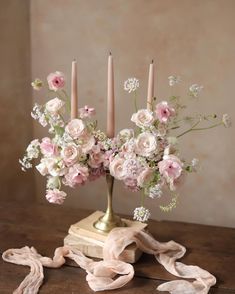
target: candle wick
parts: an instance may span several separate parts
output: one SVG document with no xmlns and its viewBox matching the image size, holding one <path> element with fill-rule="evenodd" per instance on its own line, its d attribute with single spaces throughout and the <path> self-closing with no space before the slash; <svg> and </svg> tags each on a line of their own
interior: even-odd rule
<svg viewBox="0 0 235 294">
<path fill-rule="evenodd" d="M 154 62 L 153 58 L 151 63 L 153 64 Z"/>
<path fill-rule="evenodd" d="M 109 54 L 111 57 L 112 54 L 110 50 Z"/>
<path fill-rule="evenodd" d="M 74 57 L 73 62 L 76 62 L 76 59 Z"/>
</svg>

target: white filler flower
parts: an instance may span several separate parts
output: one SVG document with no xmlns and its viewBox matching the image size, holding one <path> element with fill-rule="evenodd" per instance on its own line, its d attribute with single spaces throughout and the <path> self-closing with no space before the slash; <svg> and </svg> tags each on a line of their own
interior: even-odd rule
<svg viewBox="0 0 235 294">
<path fill-rule="evenodd" d="M 150 211 L 146 208 L 142 206 L 140 207 L 135 208 L 134 213 L 133 219 L 134 219 L 141 222 L 147 222 L 148 218 L 149 220 L 150 215 Z"/>
<path fill-rule="evenodd" d="M 124 90 L 128 92 L 128 93 L 135 92 L 139 87 L 139 80 L 133 77 L 134 78 L 128 78 L 124 83 Z"/>
</svg>

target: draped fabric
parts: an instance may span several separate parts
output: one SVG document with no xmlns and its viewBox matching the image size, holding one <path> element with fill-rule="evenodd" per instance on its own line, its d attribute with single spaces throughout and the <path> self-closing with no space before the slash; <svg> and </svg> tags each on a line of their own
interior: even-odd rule
<svg viewBox="0 0 235 294">
<path fill-rule="evenodd" d="M 163 243 L 159 242 L 146 232 L 137 230 L 132 228 L 115 228 L 109 234 L 104 245 L 103 252 L 103 261 L 94 261 L 86 256 L 78 250 L 72 247 L 65 246 L 57 248 L 52 259 L 48 257 L 43 257 L 32 247 L 24 247 L 20 249 L 10 249 L 4 252 L 2 256 L 5 261 L 16 264 L 30 267 L 30 272 L 14 292 L 14 294 L 33 294 L 38 293 L 40 286 L 42 285 L 44 276 L 42 267 L 59 268 L 65 263 L 65 258 L 69 258 L 75 261 L 87 274 L 86 279 L 91 289 L 97 291 L 117 289 L 126 285 L 134 276 L 134 267 L 130 264 L 120 259 L 119 256 L 128 245 L 134 242 L 140 250 L 148 254 L 154 255 L 155 259 L 170 273 L 180 278 L 187 279 L 193 279 L 193 281 L 181 280 L 175 280 L 161 284 L 157 289 L 159 291 L 167 291 L 173 294 L 206 294 L 209 290 L 216 282 L 216 278 L 207 271 L 193 265 L 186 265 L 176 260 L 183 257 L 186 251 L 185 247 L 173 241 Z"/>
</svg>

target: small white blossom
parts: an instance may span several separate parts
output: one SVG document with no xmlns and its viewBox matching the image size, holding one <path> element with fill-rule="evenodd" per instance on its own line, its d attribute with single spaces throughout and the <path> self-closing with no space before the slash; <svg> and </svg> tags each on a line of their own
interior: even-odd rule
<svg viewBox="0 0 235 294">
<path fill-rule="evenodd" d="M 27 156 L 29 159 L 38 158 L 39 154 L 39 148 L 40 144 L 38 139 L 36 139 L 32 141 L 31 142 L 28 146 L 26 150 Z"/>
<path fill-rule="evenodd" d="M 128 92 L 129 93 L 136 91 L 139 87 L 139 80 L 133 77 L 134 78 L 128 78 L 124 83 L 124 90 Z"/>
<path fill-rule="evenodd" d="M 134 213 L 133 219 L 141 222 L 145 222 L 149 219 L 150 215 L 150 211 L 146 208 L 142 206 L 140 207 L 135 208 Z"/>
<path fill-rule="evenodd" d="M 232 123 L 231 118 L 228 114 L 223 114 L 222 118 L 222 122 L 226 128 L 231 127 Z"/>
<path fill-rule="evenodd" d="M 22 160 L 20 158 L 19 161 L 20 165 L 21 163 L 21 167 L 22 171 L 24 171 L 25 173 L 26 169 L 32 168 L 32 164 L 30 163 L 30 159 L 25 156 Z"/>
<path fill-rule="evenodd" d="M 158 184 L 154 186 L 149 189 L 149 197 L 153 199 L 156 199 L 161 197 L 163 193 L 161 189 L 161 185 L 159 184 Z"/>
<path fill-rule="evenodd" d="M 191 96 L 195 98 L 197 98 L 202 90 L 203 88 L 204 87 L 197 84 L 194 84 L 190 86 L 189 91 Z"/>
<path fill-rule="evenodd" d="M 47 121 L 46 118 L 44 114 L 42 114 L 39 118 L 38 120 L 40 124 L 44 127 L 48 126 L 47 125 Z"/>
<path fill-rule="evenodd" d="M 181 78 L 182 77 L 173 75 L 168 77 L 170 87 L 171 86 L 173 86 L 181 82 Z"/>
</svg>

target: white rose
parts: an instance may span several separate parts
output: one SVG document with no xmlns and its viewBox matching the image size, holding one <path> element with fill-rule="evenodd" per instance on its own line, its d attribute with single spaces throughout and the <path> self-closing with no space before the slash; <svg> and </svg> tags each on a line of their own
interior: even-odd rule
<svg viewBox="0 0 235 294">
<path fill-rule="evenodd" d="M 85 127 L 85 126 L 82 120 L 80 119 L 74 119 L 70 121 L 65 128 L 65 130 L 73 139 L 77 139 L 83 134 Z"/>
<path fill-rule="evenodd" d="M 148 132 L 143 132 L 145 133 L 142 133 L 137 137 L 135 145 L 135 150 L 137 154 L 147 157 L 153 155 L 157 148 L 157 140 L 156 140 L 154 135 Z"/>
<path fill-rule="evenodd" d="M 137 179 L 137 182 L 138 186 L 142 187 L 147 184 L 152 180 L 153 176 L 153 170 L 149 168 L 147 168 L 143 170 L 139 175 Z"/>
<path fill-rule="evenodd" d="M 122 144 L 126 142 L 132 138 L 134 137 L 134 130 L 132 129 L 124 129 L 120 131 L 117 137 L 118 141 Z"/>
<path fill-rule="evenodd" d="M 124 179 L 124 175 L 125 175 L 123 168 L 123 164 L 125 160 L 123 158 L 118 157 L 114 158 L 111 162 L 109 167 L 110 171 L 110 174 L 117 179 L 120 180 Z"/>
<path fill-rule="evenodd" d="M 64 106 L 65 102 L 60 99 L 56 97 L 57 98 L 52 99 L 47 102 L 45 106 L 47 111 L 52 114 L 57 114 L 62 107 Z"/>
<path fill-rule="evenodd" d="M 142 109 L 135 113 L 133 114 L 131 120 L 132 121 L 138 126 L 142 128 L 145 127 L 149 127 L 153 124 L 154 120 L 153 112 L 147 109 Z"/>
</svg>

